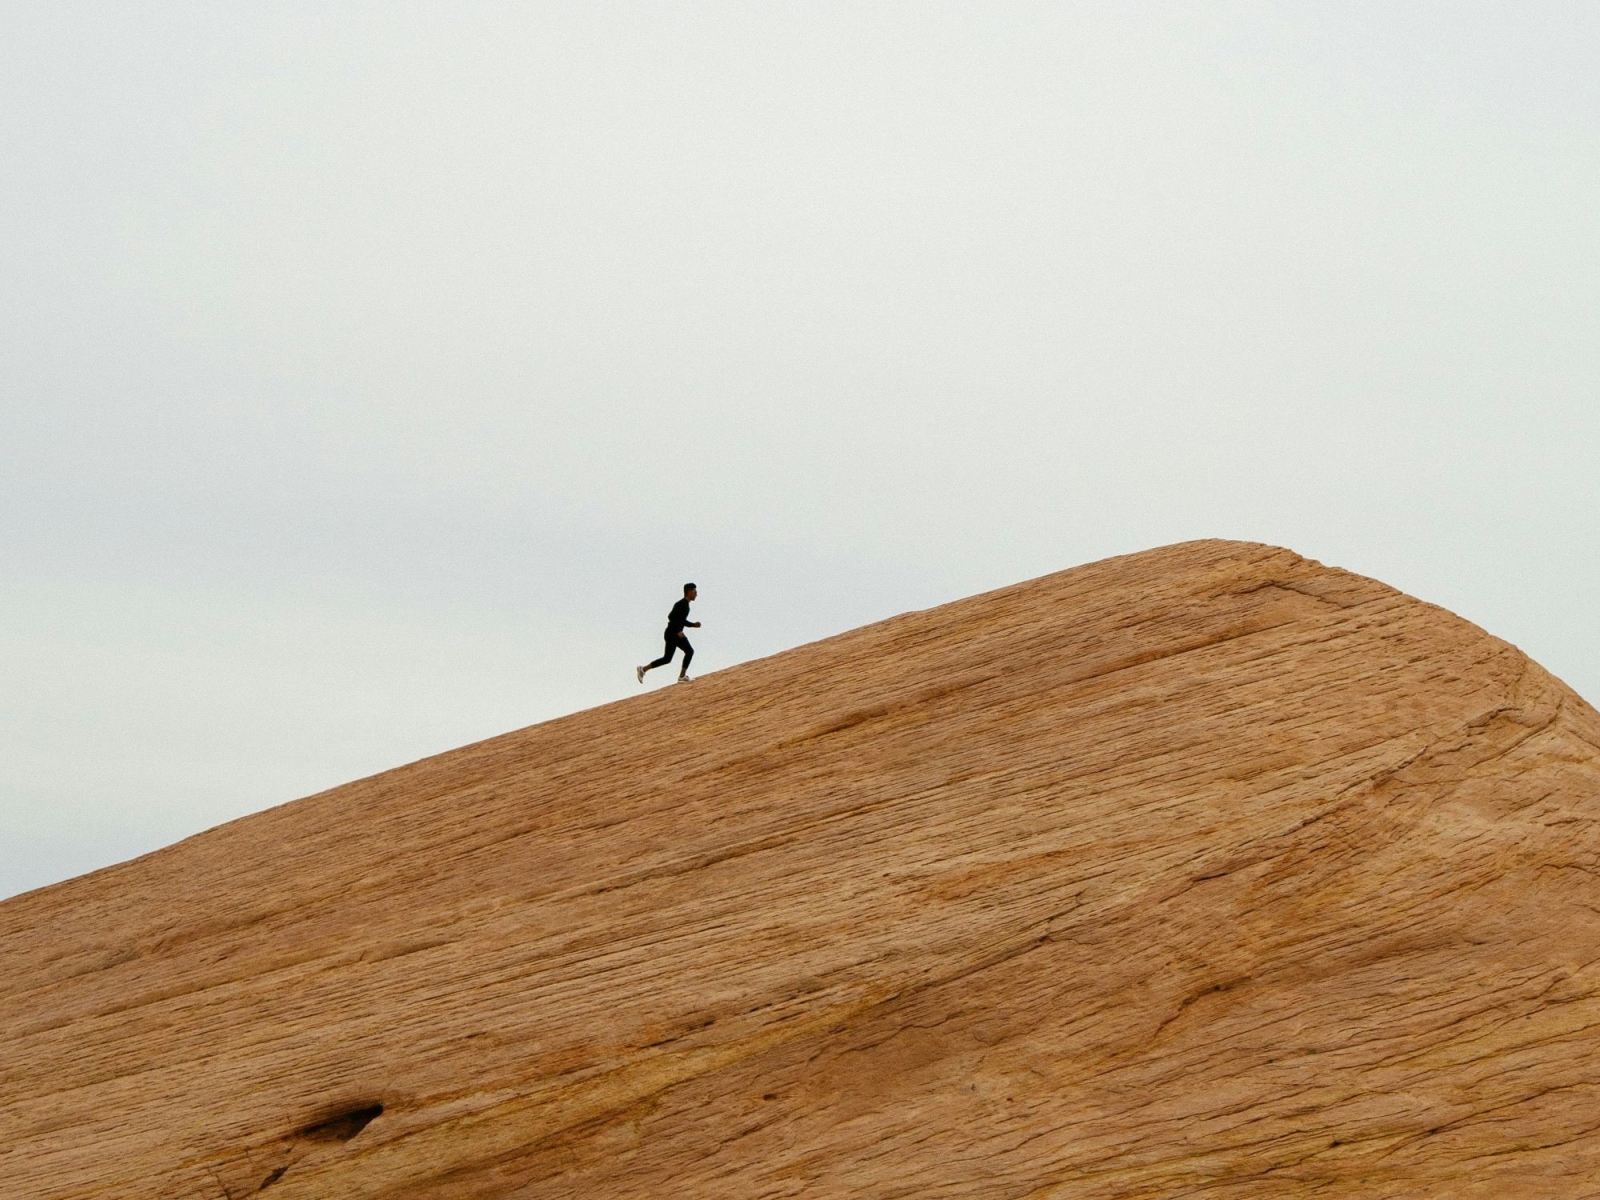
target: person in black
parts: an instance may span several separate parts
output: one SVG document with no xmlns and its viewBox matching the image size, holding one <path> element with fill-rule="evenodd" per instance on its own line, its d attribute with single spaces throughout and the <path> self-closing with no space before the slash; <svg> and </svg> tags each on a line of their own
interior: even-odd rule
<svg viewBox="0 0 1600 1200">
<path fill-rule="evenodd" d="M 676 650 L 681 648 L 684 654 L 678 682 L 691 682 L 688 671 L 694 652 L 683 631 L 687 627 L 700 628 L 700 622 L 689 620 L 689 606 L 698 597 L 695 583 L 686 583 L 683 590 L 684 596 L 671 607 L 664 635 L 665 644 L 663 656 L 650 663 L 636 668 L 636 678 L 642 684 L 646 672 L 656 667 L 670 664 Z"/>
</svg>

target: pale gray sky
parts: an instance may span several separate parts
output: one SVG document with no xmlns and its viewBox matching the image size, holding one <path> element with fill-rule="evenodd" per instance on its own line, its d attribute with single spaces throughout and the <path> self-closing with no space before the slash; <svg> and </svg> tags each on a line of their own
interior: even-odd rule
<svg viewBox="0 0 1600 1200">
<path fill-rule="evenodd" d="M 1097 558 L 1205 535 L 1265 540 L 1392 582 L 1514 641 L 1592 699 L 1600 697 L 1600 71 L 1600 6 L 1593 3 L 570 3 L 9 3 L 0 30 L 0 896 L 129 857 L 230 818 L 465 742 L 637 692 L 631 667 L 656 652 L 663 613 L 688 577 L 702 584 L 698 664 L 708 671 L 871 621 Z"/>
</svg>

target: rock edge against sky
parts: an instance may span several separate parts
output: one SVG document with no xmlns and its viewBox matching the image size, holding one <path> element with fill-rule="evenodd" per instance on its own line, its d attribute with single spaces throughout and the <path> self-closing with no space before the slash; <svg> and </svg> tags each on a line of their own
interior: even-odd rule
<svg viewBox="0 0 1600 1200">
<path fill-rule="evenodd" d="M 1600 715 L 1514 648 L 1433 605 L 1272 547 L 1212 540 L 1113 559 L 885 622 L 674 687 L 491 739 L 229 824 L 140 859 L 0 903 L 0 1177 L 19 1200 L 95 1197 L 753 1197 L 1087 1197 L 1328 1195 L 1575 1196 L 1600 1173 Z"/>
</svg>

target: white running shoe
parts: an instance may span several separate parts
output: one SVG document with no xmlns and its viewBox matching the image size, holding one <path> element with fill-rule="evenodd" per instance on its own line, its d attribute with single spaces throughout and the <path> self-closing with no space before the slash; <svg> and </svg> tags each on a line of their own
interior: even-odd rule
<svg viewBox="0 0 1600 1200">
<path fill-rule="evenodd" d="M 636 678 L 639 683 L 642 684 L 645 673 L 645 666 L 638 666 L 636 669 Z"/>
<path fill-rule="evenodd" d="M 678 683 L 693 682 L 692 678 L 686 675 L 680 675 L 677 680 Z"/>
</svg>

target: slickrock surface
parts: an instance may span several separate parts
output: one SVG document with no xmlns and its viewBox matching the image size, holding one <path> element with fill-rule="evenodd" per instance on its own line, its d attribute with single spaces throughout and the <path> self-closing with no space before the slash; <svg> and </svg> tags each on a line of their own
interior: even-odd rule
<svg viewBox="0 0 1600 1200">
<path fill-rule="evenodd" d="M 920 613 L 459 750 L 236 822 L 148 857 L 0 904 L 0 1195 L 22 1198 L 545 1198 L 964 1197 L 1600 1197 L 1600 715 L 1514 648 L 1440 609 L 1269 546 L 1204 541 L 1107 561 Z"/>
</svg>

